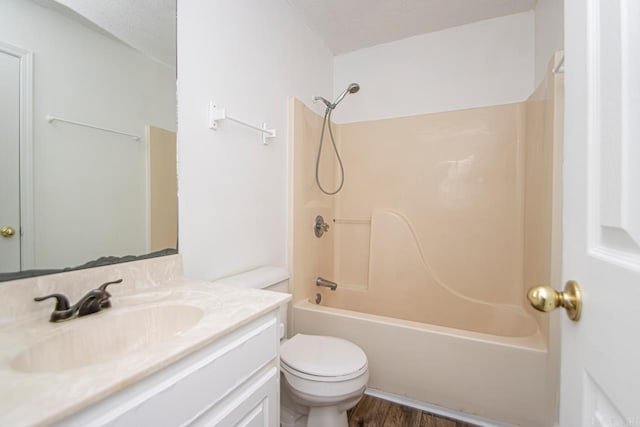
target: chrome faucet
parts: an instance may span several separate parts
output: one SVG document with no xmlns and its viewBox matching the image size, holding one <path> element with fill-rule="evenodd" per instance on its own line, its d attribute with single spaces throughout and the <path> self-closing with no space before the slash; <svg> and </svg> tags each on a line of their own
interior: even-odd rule
<svg viewBox="0 0 640 427">
<path fill-rule="evenodd" d="M 75 304 L 70 306 L 68 298 L 62 294 L 56 293 L 42 297 L 37 297 L 33 300 L 39 302 L 51 298 L 56 298 L 56 305 L 50 317 L 50 322 L 58 322 L 69 319 L 76 316 L 80 317 L 95 313 L 104 309 L 111 307 L 111 303 L 109 299 L 112 295 L 105 289 L 112 284 L 120 283 L 124 280 L 120 279 L 115 281 L 106 282 L 99 287 L 90 291 Z"/>
<path fill-rule="evenodd" d="M 316 285 L 318 286 L 327 287 L 331 289 L 333 291 L 335 291 L 338 285 L 334 282 L 323 278 L 321 277 L 317 277 L 316 281 Z"/>
</svg>

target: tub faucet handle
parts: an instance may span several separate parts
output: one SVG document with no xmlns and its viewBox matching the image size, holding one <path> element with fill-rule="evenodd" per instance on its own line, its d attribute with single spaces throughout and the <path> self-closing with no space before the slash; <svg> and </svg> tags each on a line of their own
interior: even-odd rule
<svg viewBox="0 0 640 427">
<path fill-rule="evenodd" d="M 321 238 L 324 233 L 328 231 L 330 227 L 328 223 L 325 222 L 323 217 L 321 215 L 317 215 L 315 219 L 314 230 L 316 237 Z"/>
</svg>

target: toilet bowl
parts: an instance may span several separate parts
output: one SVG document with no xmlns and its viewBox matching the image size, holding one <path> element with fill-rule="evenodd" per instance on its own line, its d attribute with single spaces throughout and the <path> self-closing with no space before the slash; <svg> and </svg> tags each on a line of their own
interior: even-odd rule
<svg viewBox="0 0 640 427">
<path fill-rule="evenodd" d="M 281 346 L 281 427 L 314 427 L 329 426 L 344 427 L 348 426 L 346 411 L 356 405 L 362 396 L 368 380 L 368 367 L 366 355 L 359 347 L 348 341 L 333 337 L 297 334 Z"/>
<path fill-rule="evenodd" d="M 355 344 L 340 338 L 324 336 L 297 334 L 290 339 L 281 341 L 280 362 L 281 373 L 280 418 L 282 427 L 348 427 L 346 411 L 356 405 L 364 393 L 369 376 L 367 359 L 363 350 Z M 256 269 L 230 277 L 220 279 L 215 282 L 236 286 L 258 288 L 283 292 L 288 292 L 288 271 L 275 267 L 261 267 Z M 284 335 L 287 313 L 285 305 L 281 309 L 282 330 Z"/>
</svg>

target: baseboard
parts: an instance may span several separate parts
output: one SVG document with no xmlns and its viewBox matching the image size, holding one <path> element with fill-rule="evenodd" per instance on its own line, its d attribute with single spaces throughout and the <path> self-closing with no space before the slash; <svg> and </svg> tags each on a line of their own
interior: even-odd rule
<svg viewBox="0 0 640 427">
<path fill-rule="evenodd" d="M 509 424 L 497 422 L 483 418 L 431 404 L 411 399 L 401 396 L 370 388 L 366 388 L 365 394 L 417 409 L 427 412 L 461 421 L 471 423 L 483 427 L 513 427 Z"/>
</svg>

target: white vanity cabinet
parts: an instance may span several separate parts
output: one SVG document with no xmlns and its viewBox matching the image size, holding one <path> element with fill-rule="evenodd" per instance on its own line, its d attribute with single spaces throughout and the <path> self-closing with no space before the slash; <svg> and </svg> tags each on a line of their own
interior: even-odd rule
<svg viewBox="0 0 640 427">
<path fill-rule="evenodd" d="M 181 426 L 185 425 L 202 426 L 279 426 L 279 318 L 276 309 L 238 328 L 203 348 L 179 360 L 85 409 L 61 421 L 60 426 Z"/>
</svg>

